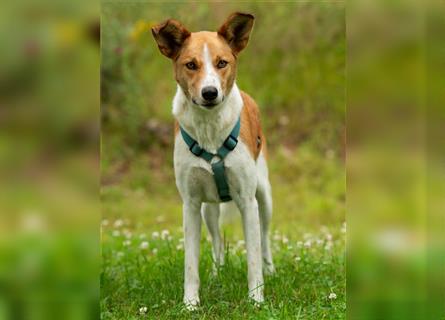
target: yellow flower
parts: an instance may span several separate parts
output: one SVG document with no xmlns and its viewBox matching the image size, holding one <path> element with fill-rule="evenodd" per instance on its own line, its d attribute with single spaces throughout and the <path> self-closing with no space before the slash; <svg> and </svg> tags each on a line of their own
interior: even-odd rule
<svg viewBox="0 0 445 320">
<path fill-rule="evenodd" d="M 145 21 L 143 20 L 137 20 L 133 26 L 129 36 L 132 41 L 138 41 L 141 36 L 150 30 L 154 23 Z"/>
</svg>

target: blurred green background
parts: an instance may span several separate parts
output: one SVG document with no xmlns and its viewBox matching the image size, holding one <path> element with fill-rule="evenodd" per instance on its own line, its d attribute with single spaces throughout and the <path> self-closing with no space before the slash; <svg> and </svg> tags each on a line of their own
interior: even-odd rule
<svg viewBox="0 0 445 320">
<path fill-rule="evenodd" d="M 102 9 L 101 115 L 102 119 L 101 156 L 101 193 L 104 218 L 124 218 L 146 230 L 181 227 L 181 203 L 174 181 L 172 158 L 173 142 L 173 118 L 170 105 L 176 89 L 171 61 L 161 55 L 151 35 L 150 27 L 168 18 L 180 20 L 191 31 L 216 30 L 230 13 L 237 11 L 253 13 L 257 17 L 248 47 L 240 54 L 237 82 L 239 87 L 250 94 L 259 105 L 270 151 L 269 165 L 274 199 L 273 227 L 296 237 L 296 230 L 318 230 L 321 225 L 340 225 L 344 221 L 345 181 L 344 157 L 345 147 L 345 17 L 344 4 L 323 2 L 311 3 L 205 3 L 201 2 L 165 3 L 120 3 L 104 2 Z M 229 234 L 238 230 L 236 225 L 226 230 Z"/>
</svg>

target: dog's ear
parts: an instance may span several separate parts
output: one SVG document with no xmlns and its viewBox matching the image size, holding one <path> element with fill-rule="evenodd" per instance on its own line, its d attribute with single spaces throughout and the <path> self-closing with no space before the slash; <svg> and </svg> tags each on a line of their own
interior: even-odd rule
<svg viewBox="0 0 445 320">
<path fill-rule="evenodd" d="M 163 54 L 169 58 L 174 59 L 176 58 L 178 54 L 181 47 L 186 39 L 190 36 L 190 32 L 179 22 L 172 19 L 170 19 L 156 26 L 152 27 L 151 31 L 155 39 L 162 54 Z"/>
<path fill-rule="evenodd" d="M 245 13 L 235 12 L 229 16 L 222 26 L 218 29 L 218 34 L 222 36 L 228 43 L 235 55 L 237 54 L 245 48 L 248 42 L 250 33 L 253 27 L 254 21 L 254 16 L 250 14 Z"/>
</svg>

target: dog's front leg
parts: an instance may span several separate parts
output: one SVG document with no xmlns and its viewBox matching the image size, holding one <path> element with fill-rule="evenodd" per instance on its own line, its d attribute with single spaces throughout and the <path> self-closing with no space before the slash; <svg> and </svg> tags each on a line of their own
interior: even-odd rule
<svg viewBox="0 0 445 320">
<path fill-rule="evenodd" d="M 199 303 L 199 287 L 200 283 L 199 274 L 199 263 L 201 228 L 200 202 L 195 202 L 189 201 L 188 203 L 184 203 L 183 210 L 184 247 L 185 252 L 184 291 L 184 302 L 188 310 L 195 310 Z"/>
<path fill-rule="evenodd" d="M 260 226 L 257 200 L 253 197 L 248 199 L 241 199 L 238 204 L 242 216 L 244 233 L 245 237 L 247 255 L 248 271 L 248 279 L 249 297 L 253 299 L 257 303 L 261 303 L 264 301 L 263 292 L 263 284 L 262 264 L 261 249 Z"/>
</svg>

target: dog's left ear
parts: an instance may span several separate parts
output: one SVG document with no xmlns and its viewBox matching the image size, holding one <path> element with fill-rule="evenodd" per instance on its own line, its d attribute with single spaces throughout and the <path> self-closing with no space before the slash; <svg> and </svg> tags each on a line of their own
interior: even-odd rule
<svg viewBox="0 0 445 320">
<path fill-rule="evenodd" d="M 245 48 L 248 42 L 250 33 L 253 27 L 254 21 L 254 16 L 250 14 L 245 13 L 235 12 L 229 16 L 222 26 L 219 28 L 218 33 L 220 35 L 226 40 L 234 53 L 236 55 Z"/>
</svg>

